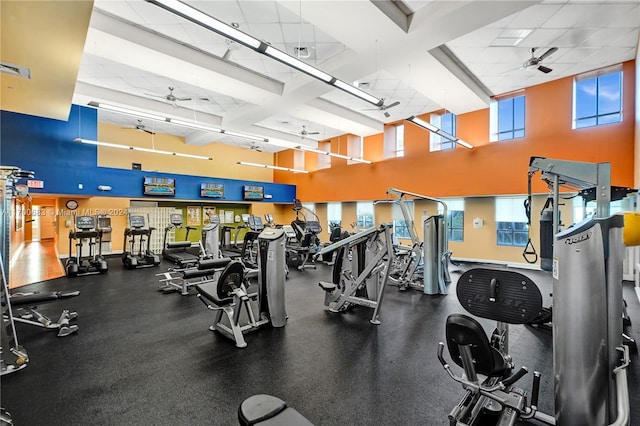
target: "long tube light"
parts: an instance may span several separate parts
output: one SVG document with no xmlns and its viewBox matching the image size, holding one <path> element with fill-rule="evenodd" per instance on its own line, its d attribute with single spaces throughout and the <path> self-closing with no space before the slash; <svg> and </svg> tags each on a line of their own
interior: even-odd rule
<svg viewBox="0 0 640 426">
<path fill-rule="evenodd" d="M 446 139 L 462 146 L 468 149 L 472 149 L 475 147 L 473 145 L 460 139 L 425 121 L 415 116 L 410 116 L 407 120 L 425 129 Z"/>
<path fill-rule="evenodd" d="M 308 174 L 309 172 L 305 170 L 296 169 L 270 165 L 254 163 L 250 162 L 239 161 L 235 164 L 249 166 L 272 169 L 276 170 L 287 171 L 295 173 L 301 173 Z"/>
<path fill-rule="evenodd" d="M 384 101 L 367 93 L 360 89 L 336 78 L 315 67 L 304 62 L 280 50 L 237 29 L 178 0 L 145 0 L 220 35 L 228 39 L 243 45 L 295 69 L 344 91 L 378 107 L 384 106 Z"/>
<path fill-rule="evenodd" d="M 348 156 L 331 152 L 329 151 L 324 151 L 304 146 L 296 146 L 295 149 L 312 152 L 323 155 L 327 155 L 333 157 L 340 158 L 356 162 L 368 164 L 372 164 L 372 162 L 361 158 Z"/>
<path fill-rule="evenodd" d="M 157 121 L 164 122 L 195 129 L 228 135 L 261 142 L 267 143 L 270 141 L 266 138 L 245 134 L 233 131 L 229 131 L 222 129 L 198 123 L 157 115 L 133 109 L 94 101 L 90 101 L 87 105 L 97 108 L 126 115 L 146 118 Z"/>
<path fill-rule="evenodd" d="M 110 148 L 125 149 L 137 151 L 168 155 L 176 156 L 195 159 L 209 160 L 213 160 L 213 158 L 204 156 L 160 150 L 138 147 L 117 144 L 81 138 L 77 138 L 73 141 L 92 145 L 110 147 Z"/>
</svg>

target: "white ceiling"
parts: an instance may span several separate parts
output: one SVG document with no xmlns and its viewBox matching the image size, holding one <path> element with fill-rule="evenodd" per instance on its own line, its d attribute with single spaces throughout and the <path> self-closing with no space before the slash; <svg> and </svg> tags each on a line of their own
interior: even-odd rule
<svg viewBox="0 0 640 426">
<path fill-rule="evenodd" d="M 228 24 L 239 24 L 239 29 L 296 57 L 296 47 L 307 48 L 303 60 L 344 81 L 359 84 L 361 88 L 389 104 L 397 101 L 401 104 L 382 112 L 365 102 L 207 30 L 144 0 L 95 0 L 73 102 L 86 105 L 89 101 L 109 102 L 269 138 L 273 142 L 262 147 L 270 152 L 284 149 L 274 144 L 303 144 L 314 146 L 316 141 L 347 133 L 365 136 L 382 132 L 384 123 L 444 108 L 458 114 L 487 107 L 490 95 L 496 95 L 633 59 L 637 48 L 640 23 L 640 4 L 639 0 L 599 1 L 404 1 L 404 10 L 414 12 L 407 16 L 394 6 L 399 2 L 341 1 L 185 1 L 191 5 Z M 185 136 L 187 143 L 202 144 L 216 141 L 250 147 L 247 140 L 197 132 L 165 123 L 142 122 L 153 131 Z M 518 69 L 530 56 L 530 48 L 537 47 L 536 56 L 555 46 L 559 50 L 542 62 L 553 72 Z M 137 118 L 99 111 L 100 121 L 134 127 Z M 174 95 L 193 99 L 170 104 L 160 97 L 169 93 L 169 87 L 175 87 Z M 515 46 L 506 46 L 516 34 L 529 34 Z M 302 127 L 316 134 L 301 138 Z"/>
</svg>

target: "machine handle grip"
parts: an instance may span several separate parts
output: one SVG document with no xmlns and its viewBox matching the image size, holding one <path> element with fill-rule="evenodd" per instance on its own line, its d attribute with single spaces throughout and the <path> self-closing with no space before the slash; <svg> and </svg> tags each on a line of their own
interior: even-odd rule
<svg viewBox="0 0 640 426">
<path fill-rule="evenodd" d="M 498 288 L 498 281 L 494 278 L 492 278 L 490 282 L 490 290 L 489 301 L 492 302 L 496 302 L 497 298 Z"/>
<path fill-rule="evenodd" d="M 531 406 L 537 408 L 538 403 L 539 391 L 541 375 L 539 371 L 534 371 L 533 375 L 533 381 L 531 397 Z"/>
<path fill-rule="evenodd" d="M 506 387 L 507 387 L 514 383 L 524 376 L 524 375 L 528 373 L 528 371 L 526 367 L 521 367 L 517 372 L 501 382 Z"/>
<path fill-rule="evenodd" d="M 437 356 L 441 364 L 446 368 L 447 364 L 443 356 L 443 351 L 445 346 L 443 342 L 439 342 Z"/>
</svg>

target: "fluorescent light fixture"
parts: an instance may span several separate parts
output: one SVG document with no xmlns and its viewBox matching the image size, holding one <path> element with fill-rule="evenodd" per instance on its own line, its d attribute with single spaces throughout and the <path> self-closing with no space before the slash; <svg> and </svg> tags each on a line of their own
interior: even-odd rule
<svg viewBox="0 0 640 426">
<path fill-rule="evenodd" d="M 182 153 L 173 152 L 153 149 L 140 147 L 129 146 L 105 142 L 81 138 L 77 138 L 73 141 L 91 145 L 102 146 L 112 148 L 133 150 L 137 151 L 146 152 L 157 154 L 169 155 L 182 157 L 196 159 L 209 160 L 213 160 L 211 157 Z"/>
<path fill-rule="evenodd" d="M 309 172 L 305 170 L 295 169 L 277 166 L 262 164 L 254 163 L 250 162 L 238 161 L 237 164 L 241 165 L 257 167 L 261 168 L 265 168 L 284 171 L 287 171 L 295 173 L 301 173 L 308 174 Z"/>
<path fill-rule="evenodd" d="M 169 121 L 166 117 L 141 111 L 136 110 L 103 103 L 99 102 L 92 101 L 87 104 L 90 106 L 122 114 L 136 116 L 146 118 L 157 121 Z"/>
<path fill-rule="evenodd" d="M 336 79 L 332 84 L 336 87 L 355 96 L 359 97 L 364 100 L 377 106 L 383 106 L 383 101 L 367 93 L 360 89 L 341 80 Z"/>
<path fill-rule="evenodd" d="M 384 105 L 384 101 L 367 93 L 356 87 L 337 79 L 329 74 L 290 55 L 229 25 L 178 0 L 145 0 L 149 2 L 233 41 L 250 48 L 259 53 L 263 54 L 346 92 L 374 105 L 380 107 Z"/>
<path fill-rule="evenodd" d="M 151 3 L 161 7 L 168 11 L 178 15 L 238 43 L 242 44 L 255 50 L 259 49 L 263 43 L 259 40 L 198 10 L 180 1 L 174 0 L 146 0 Z"/>
<path fill-rule="evenodd" d="M 304 146 L 296 146 L 295 149 L 312 152 L 323 155 L 327 155 L 332 157 L 345 159 L 350 160 L 356 162 L 368 164 L 372 164 L 372 162 L 361 158 L 353 157 L 339 154 L 326 151 L 319 150 L 312 148 Z"/>
<path fill-rule="evenodd" d="M 212 132 L 219 133 L 224 133 L 224 130 L 197 123 L 189 122 L 177 119 L 172 119 L 168 118 L 167 121 L 174 124 L 181 126 L 186 127 Z"/>
<path fill-rule="evenodd" d="M 475 147 L 473 145 L 458 138 L 419 118 L 415 116 L 412 116 L 406 119 L 411 122 L 436 134 L 446 139 L 462 146 L 468 149 L 472 149 Z"/>
<path fill-rule="evenodd" d="M 94 101 L 90 101 L 87 105 L 98 108 L 122 114 L 146 118 L 157 121 L 165 122 L 189 128 L 228 135 L 256 141 L 268 143 L 269 141 L 267 138 L 244 134 L 237 132 L 230 131 L 198 123 L 195 123 L 183 120 L 171 118 L 144 112 L 133 109 L 112 105 Z"/>
<path fill-rule="evenodd" d="M 267 143 L 270 141 L 266 138 L 249 135 L 243 134 L 236 132 L 224 130 L 221 132 L 227 135 L 234 136 L 251 140 Z"/>
</svg>

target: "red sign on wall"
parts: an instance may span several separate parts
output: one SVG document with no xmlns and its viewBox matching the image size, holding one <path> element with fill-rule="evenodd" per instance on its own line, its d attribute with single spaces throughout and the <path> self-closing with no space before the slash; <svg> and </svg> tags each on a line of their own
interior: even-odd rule
<svg viewBox="0 0 640 426">
<path fill-rule="evenodd" d="M 44 181 L 40 180 L 28 180 L 27 182 L 27 186 L 30 188 L 44 188 Z"/>
</svg>

